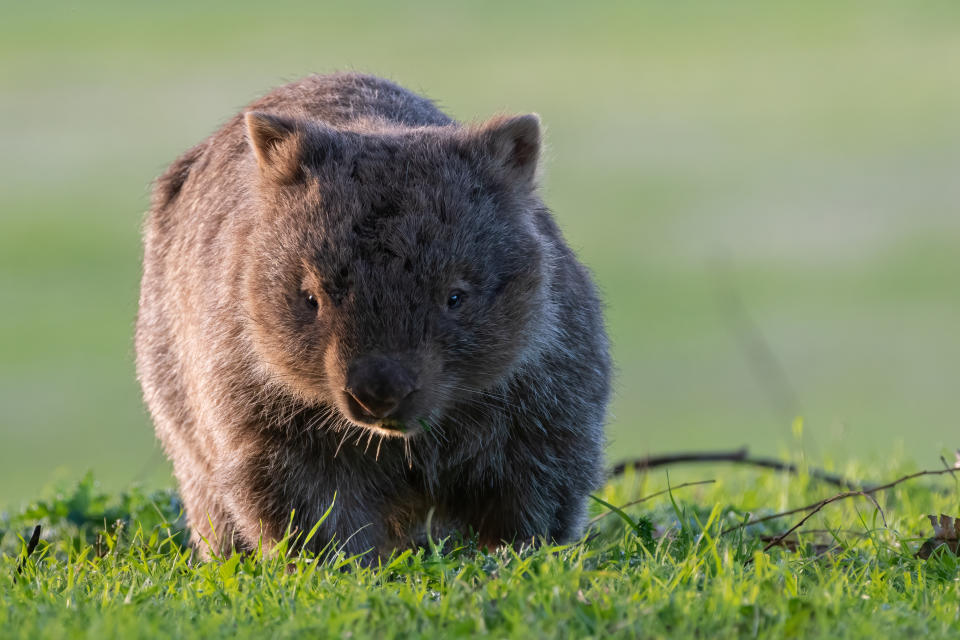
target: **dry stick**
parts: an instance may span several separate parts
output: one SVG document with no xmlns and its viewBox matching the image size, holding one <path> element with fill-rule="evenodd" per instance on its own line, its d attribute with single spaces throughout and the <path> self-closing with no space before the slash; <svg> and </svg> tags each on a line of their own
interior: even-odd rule
<svg viewBox="0 0 960 640">
<path fill-rule="evenodd" d="M 935 470 L 925 470 L 906 475 L 888 483 L 867 488 L 861 490 L 844 492 L 802 507 L 758 518 L 723 530 L 720 536 L 740 529 L 767 521 L 784 517 L 806 511 L 812 511 L 802 518 L 799 523 L 785 533 L 774 540 L 775 544 L 794 531 L 817 512 L 830 503 L 854 496 L 863 496 L 872 498 L 871 494 L 889 489 L 899 484 L 922 476 L 952 474 L 956 472 L 960 467 Z M 765 551 L 774 544 L 766 546 Z M 874 500 L 874 504 L 879 504 Z"/>
<path fill-rule="evenodd" d="M 751 372 L 760 388 L 765 394 L 778 420 L 789 421 L 802 414 L 799 397 L 775 351 L 762 332 L 759 325 L 751 316 L 735 284 L 732 264 L 730 260 L 721 258 L 715 270 L 720 277 L 717 289 L 717 298 L 720 312 L 741 348 Z"/>
<path fill-rule="evenodd" d="M 852 491 L 838 494 L 832 497 L 820 501 L 811 512 L 802 518 L 792 527 L 785 532 L 773 538 L 763 549 L 764 553 L 778 544 L 785 538 L 802 526 L 802 525 L 828 504 L 847 498 L 860 495 L 867 497 L 869 495 L 862 491 Z"/>
<path fill-rule="evenodd" d="M 33 533 L 27 545 L 26 552 L 24 556 L 18 564 L 12 581 L 16 584 L 19 574 L 20 576 L 28 559 L 35 549 L 39 541 L 41 532 L 41 525 L 37 524 L 34 529 Z"/>
<path fill-rule="evenodd" d="M 867 498 L 874 504 L 880 515 L 885 528 L 889 528 L 885 515 L 885 513 L 874 495 L 869 493 L 863 493 L 863 496 Z"/>
<path fill-rule="evenodd" d="M 840 534 L 838 533 L 862 537 L 867 537 L 869 534 L 861 530 L 837 528 L 838 529 L 823 528 L 819 529 L 807 529 L 802 533 L 809 534 Z M 760 536 L 760 541 L 767 541 L 772 540 L 775 536 Z"/>
<path fill-rule="evenodd" d="M 624 504 L 619 507 L 621 510 L 626 508 L 649 500 L 653 498 L 670 492 L 679 489 L 691 486 L 701 485 L 715 483 L 715 480 L 711 479 L 709 480 L 688 482 L 662 490 Z M 606 511 L 588 521 L 588 526 L 592 526 L 597 522 L 605 517 L 615 513 L 614 511 Z"/>
<path fill-rule="evenodd" d="M 728 462 L 782 471 L 796 475 L 799 471 L 798 467 L 793 464 L 774 459 L 754 457 L 749 456 L 748 448 L 744 447 L 738 450 L 723 452 L 688 452 L 647 457 L 624 461 L 619 463 L 612 468 L 610 472 L 611 477 L 622 475 L 627 468 L 631 468 L 642 471 L 657 467 L 683 463 L 695 463 Z M 851 489 L 858 489 L 860 484 L 842 477 L 819 469 L 812 468 L 807 471 L 811 477 L 835 486 Z"/>
</svg>

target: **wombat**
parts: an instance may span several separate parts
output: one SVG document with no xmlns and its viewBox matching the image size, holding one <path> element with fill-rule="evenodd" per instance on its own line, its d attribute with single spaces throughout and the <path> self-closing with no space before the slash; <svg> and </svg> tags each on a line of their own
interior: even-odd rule
<svg viewBox="0 0 960 640">
<path fill-rule="evenodd" d="M 503 116 L 475 125 L 458 124 L 426 99 L 383 79 L 357 74 L 314 75 L 272 91 L 182 156 L 156 181 L 147 221 L 136 342 L 138 376 L 160 439 L 174 466 L 194 544 L 204 557 L 271 545 L 292 529 L 302 541 L 332 503 L 333 509 L 306 546 L 317 551 L 332 542 L 347 553 L 375 557 L 459 532 L 485 546 L 534 540 L 572 541 L 584 531 L 587 494 L 603 482 L 603 433 L 611 368 L 600 303 L 588 273 L 571 252 L 536 189 L 542 130 L 537 115 Z"/>
</svg>

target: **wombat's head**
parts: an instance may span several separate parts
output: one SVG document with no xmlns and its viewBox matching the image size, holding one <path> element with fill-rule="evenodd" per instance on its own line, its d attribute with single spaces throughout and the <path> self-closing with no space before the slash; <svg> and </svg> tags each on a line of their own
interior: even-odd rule
<svg viewBox="0 0 960 640">
<path fill-rule="evenodd" d="M 553 248 L 544 231 L 549 222 L 534 187 L 540 144 L 539 119 L 532 115 L 493 120 L 476 127 L 428 127 L 385 131 L 371 125 L 370 132 L 342 131 L 302 119 L 253 112 L 245 115 L 252 154 L 256 159 L 257 225 L 250 238 L 245 273 L 245 310 L 257 360 L 276 383 L 305 402 L 334 408 L 337 416 L 388 435 L 412 434 L 442 417 L 458 403 L 484 404 L 477 393 L 499 383 L 552 331 L 548 275 Z"/>
</svg>

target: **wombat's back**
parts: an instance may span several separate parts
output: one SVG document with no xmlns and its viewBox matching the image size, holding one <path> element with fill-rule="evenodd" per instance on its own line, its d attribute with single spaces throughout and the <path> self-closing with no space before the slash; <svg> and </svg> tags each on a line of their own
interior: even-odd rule
<svg viewBox="0 0 960 640">
<path fill-rule="evenodd" d="M 352 73 L 340 73 L 329 75 L 313 75 L 291 84 L 279 88 L 249 106 L 251 110 L 307 116 L 339 129 L 361 129 L 378 120 L 391 124 L 411 127 L 433 125 L 448 125 L 454 123 L 429 100 L 409 91 L 392 82 L 372 76 Z"/>
</svg>

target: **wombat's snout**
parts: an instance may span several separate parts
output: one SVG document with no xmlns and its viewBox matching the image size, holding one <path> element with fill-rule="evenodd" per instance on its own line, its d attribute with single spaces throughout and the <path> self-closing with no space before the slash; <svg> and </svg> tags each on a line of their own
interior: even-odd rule
<svg viewBox="0 0 960 640">
<path fill-rule="evenodd" d="M 348 367 L 345 388 L 347 403 L 353 418 L 363 421 L 378 420 L 398 414 L 404 401 L 416 390 L 415 375 L 400 363 L 390 358 L 379 356 L 366 356 L 353 361 Z"/>
</svg>

